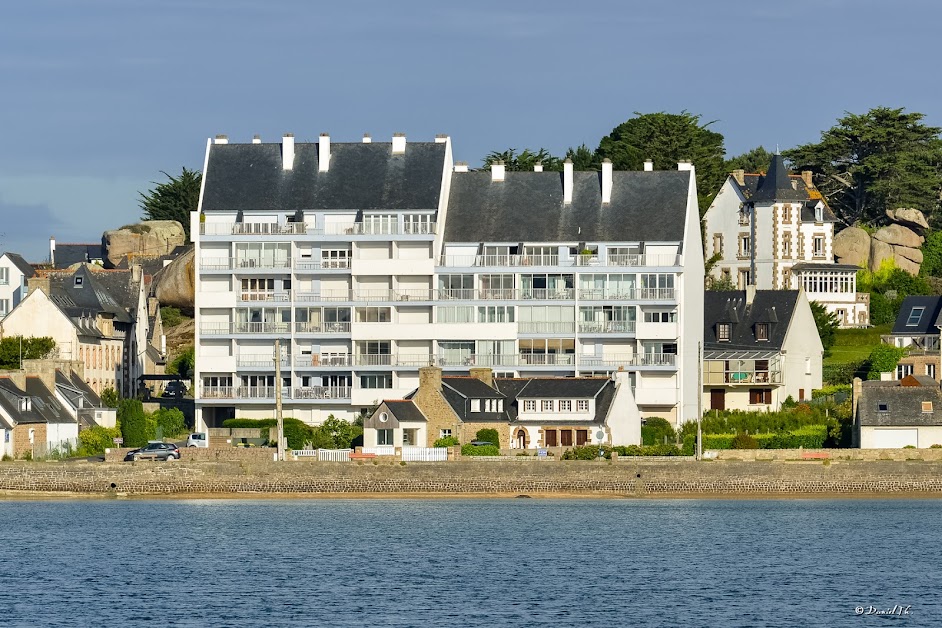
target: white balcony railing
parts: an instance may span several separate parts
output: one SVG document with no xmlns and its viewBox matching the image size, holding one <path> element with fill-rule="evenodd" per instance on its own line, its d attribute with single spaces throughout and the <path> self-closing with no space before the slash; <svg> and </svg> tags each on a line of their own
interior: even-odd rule
<svg viewBox="0 0 942 628">
<path fill-rule="evenodd" d="M 262 223 L 239 222 L 235 223 L 200 223 L 200 235 L 300 235 L 308 232 L 304 222 L 290 222 L 281 224 L 275 223 Z"/>
<path fill-rule="evenodd" d="M 301 334 L 349 334 L 351 329 L 351 322 L 322 322 L 318 323 L 312 322 L 295 322 L 295 332 Z"/>
<path fill-rule="evenodd" d="M 287 291 L 261 290 L 239 290 L 239 301 L 244 302 L 256 302 L 260 301 L 269 302 L 287 302 L 291 300 L 291 293 Z"/>
<path fill-rule="evenodd" d="M 247 368 L 274 368 L 275 361 L 273 355 L 269 354 L 267 355 L 242 355 L 238 356 L 236 362 L 238 367 Z M 282 356 L 281 361 L 281 366 L 286 367 L 290 364 L 290 356 Z"/>
<path fill-rule="evenodd" d="M 590 334 L 611 334 L 634 333 L 636 326 L 636 321 L 603 321 L 599 322 L 593 321 L 581 321 L 578 327 L 579 333 Z"/>
<path fill-rule="evenodd" d="M 575 332 L 576 322 L 518 322 L 518 330 L 520 333 L 570 334 Z"/>
<path fill-rule="evenodd" d="M 231 386 L 205 386 L 201 388 L 200 397 L 206 399 L 230 399 L 235 397 L 235 389 Z"/>
<path fill-rule="evenodd" d="M 297 258 L 294 263 L 294 267 L 296 271 L 309 271 L 332 270 L 345 270 L 350 268 L 350 259 L 321 259 L 317 260 L 309 258 Z"/>
<path fill-rule="evenodd" d="M 528 266 L 577 267 L 611 266 L 626 267 L 673 267 L 682 265 L 682 256 L 674 254 L 627 254 L 562 256 L 556 255 L 540 255 L 511 254 L 507 255 L 443 255 L 438 265 L 448 267 L 524 267 Z"/>
<path fill-rule="evenodd" d="M 352 355 L 348 354 L 308 354 L 295 357 L 295 367 L 348 367 L 353 365 Z"/>
<path fill-rule="evenodd" d="M 309 386 L 311 387 L 298 387 L 294 389 L 294 399 L 351 399 L 351 387 Z"/>
</svg>

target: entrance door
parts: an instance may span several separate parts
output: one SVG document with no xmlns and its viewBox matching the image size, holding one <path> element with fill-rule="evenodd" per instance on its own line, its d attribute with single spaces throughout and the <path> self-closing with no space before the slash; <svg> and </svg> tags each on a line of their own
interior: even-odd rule
<svg viewBox="0 0 942 628">
<path fill-rule="evenodd" d="M 517 449 L 526 449 L 527 445 L 526 438 L 526 431 L 522 429 L 518 430 L 516 439 L 517 441 Z"/>
<path fill-rule="evenodd" d="M 711 389 L 711 409 L 716 410 L 725 410 L 725 389 Z"/>
</svg>

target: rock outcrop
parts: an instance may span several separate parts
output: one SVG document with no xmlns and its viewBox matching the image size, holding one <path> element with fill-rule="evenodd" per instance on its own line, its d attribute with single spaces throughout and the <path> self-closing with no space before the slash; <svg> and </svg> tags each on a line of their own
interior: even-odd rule
<svg viewBox="0 0 942 628">
<path fill-rule="evenodd" d="M 103 232 L 102 241 L 105 254 L 104 264 L 108 268 L 115 268 L 127 256 L 155 257 L 168 254 L 186 241 L 184 229 L 180 223 L 175 221 L 143 221 L 136 224 L 126 226 L 119 229 Z"/>
<path fill-rule="evenodd" d="M 874 271 L 878 270 L 885 260 L 892 260 L 895 266 L 914 275 L 918 274 L 923 260 L 923 254 L 920 248 L 925 239 L 924 234 L 928 228 L 928 224 L 921 211 L 915 209 L 902 208 L 885 211 L 890 224 L 879 229 L 871 236 L 863 229 L 855 227 L 846 228 L 834 236 L 833 250 L 838 263 L 849 264 L 867 267 Z"/>
<path fill-rule="evenodd" d="M 180 255 L 154 276 L 155 294 L 161 305 L 173 306 L 188 311 L 193 311 L 195 299 L 195 249 L 191 248 L 190 250 Z"/>
</svg>

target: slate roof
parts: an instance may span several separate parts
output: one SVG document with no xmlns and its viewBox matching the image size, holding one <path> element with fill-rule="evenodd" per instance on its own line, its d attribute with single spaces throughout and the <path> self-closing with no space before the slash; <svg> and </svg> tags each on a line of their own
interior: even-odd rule
<svg viewBox="0 0 942 628">
<path fill-rule="evenodd" d="M 683 241 L 691 171 L 617 171 L 613 173 L 613 187 L 610 205 L 601 203 L 601 175 L 597 172 L 574 172 L 572 204 L 563 204 L 563 174 L 559 172 L 507 172 L 503 182 L 492 182 L 489 170 L 452 174 L 444 238 L 446 242 L 470 243 L 483 242 L 616 242 L 633 241 L 676 242 Z"/>
<path fill-rule="evenodd" d="M 15 253 L 7 252 L 2 255 L 7 257 L 14 266 L 27 278 L 35 276 L 35 270 L 32 265 L 27 262 L 21 255 Z"/>
<path fill-rule="evenodd" d="M 129 314 L 120 301 L 127 301 L 127 290 L 120 289 L 120 281 L 115 278 L 100 278 L 98 273 L 92 271 L 84 264 L 72 273 L 50 275 L 50 298 L 71 317 L 76 318 L 89 315 L 94 316 L 100 313 L 112 314 L 116 321 L 124 323 L 133 322 Z M 113 271 L 124 275 L 124 280 L 127 281 L 127 272 Z M 81 278 L 81 283 L 77 286 L 75 278 Z M 113 295 L 109 287 L 117 292 L 117 296 Z"/>
<path fill-rule="evenodd" d="M 942 297 L 936 296 L 909 296 L 904 299 L 891 332 L 894 335 L 908 336 L 930 334 L 939 334 L 939 326 L 942 322 Z M 914 308 L 925 308 L 916 325 L 907 325 Z"/>
<path fill-rule="evenodd" d="M 823 262 L 800 262 L 791 266 L 791 272 L 798 272 L 818 270 L 827 271 L 849 271 L 856 272 L 860 270 L 860 266 L 849 264 L 842 264 Z"/>
<path fill-rule="evenodd" d="M 331 143 L 328 172 L 318 172 L 318 144 L 296 142 L 293 170 L 283 170 L 280 143 L 247 144 L 214 144 L 210 146 L 202 204 L 203 211 L 272 210 L 283 212 L 323 209 L 398 210 L 416 209 L 433 210 L 438 208 L 445 163 L 445 143 L 423 142 L 407 142 L 404 154 L 392 155 L 392 143 Z"/>
<path fill-rule="evenodd" d="M 942 426 L 942 390 L 934 380 L 931 385 L 911 386 L 901 386 L 899 381 L 864 381 L 857 406 L 858 422 L 859 426 Z M 923 401 L 933 402 L 933 412 L 922 412 Z M 880 404 L 886 404 L 886 412 L 880 412 Z"/>
<path fill-rule="evenodd" d="M 556 399 L 561 398 L 582 399 L 595 398 L 600 391 L 610 380 L 606 378 L 532 378 L 517 394 L 517 398 L 536 399 Z"/>
<path fill-rule="evenodd" d="M 419 409 L 412 401 L 400 400 L 386 400 L 383 402 L 396 419 L 401 422 L 427 422 L 426 418 Z"/>
<path fill-rule="evenodd" d="M 8 377 L 0 377 L 0 405 L 13 420 L 18 424 L 31 424 L 46 423 L 47 419 L 40 411 L 40 404 L 32 402 L 30 410 L 20 410 L 20 399 L 32 396 L 26 392 L 22 390 Z"/>
<path fill-rule="evenodd" d="M 804 201 L 801 210 L 801 221 L 806 222 L 815 222 L 814 209 L 818 202 L 824 202 L 823 217 L 823 222 L 837 222 L 837 218 L 828 206 L 819 192 L 813 188 L 809 189 L 800 175 L 790 175 L 781 155 L 774 155 L 767 172 L 758 174 L 748 173 L 744 175 L 744 184 L 740 185 L 733 177 L 732 183 L 737 186 L 747 200 L 757 203 L 773 203 L 777 201 Z"/>
<path fill-rule="evenodd" d="M 442 378 L 443 386 L 448 386 L 463 396 L 469 398 L 504 398 L 503 394 L 478 379 L 472 377 L 450 376 L 446 376 Z"/>
<path fill-rule="evenodd" d="M 63 269 L 79 263 L 88 263 L 94 260 L 102 260 L 105 258 L 103 245 L 100 243 L 56 243 L 53 267 L 57 269 Z"/>
<path fill-rule="evenodd" d="M 46 423 L 72 423 L 74 421 L 69 414 L 62 406 L 60 402 L 39 377 L 35 376 L 26 376 L 26 392 L 32 399 L 33 409 L 37 411 Z"/>
<path fill-rule="evenodd" d="M 782 346 L 797 303 L 799 292 L 795 290 L 757 290 L 752 306 L 746 306 L 746 291 L 706 291 L 704 298 L 704 349 L 729 351 L 734 349 L 751 350 L 780 350 Z M 759 341 L 756 338 L 756 323 L 769 323 L 769 341 Z M 730 340 L 721 342 L 718 338 L 718 323 L 731 323 Z"/>
<path fill-rule="evenodd" d="M 77 373 L 71 372 L 67 375 L 60 370 L 56 370 L 56 386 L 59 387 L 68 399 L 77 401 L 79 396 L 84 397 L 87 402 L 86 407 L 104 407 L 102 400 L 98 395 Z"/>
</svg>

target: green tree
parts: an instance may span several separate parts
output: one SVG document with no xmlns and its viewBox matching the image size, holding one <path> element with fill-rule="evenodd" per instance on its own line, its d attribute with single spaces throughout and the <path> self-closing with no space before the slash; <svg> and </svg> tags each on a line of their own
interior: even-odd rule
<svg viewBox="0 0 942 628">
<path fill-rule="evenodd" d="M 160 172 L 167 177 L 168 181 L 160 183 L 153 182 L 154 187 L 146 193 L 139 193 L 139 205 L 143 213 L 142 218 L 146 220 L 173 220 L 181 223 L 189 239 L 190 213 L 198 208 L 199 198 L 202 176 L 200 172 L 195 170 L 190 170 L 184 167 L 179 177 L 174 177 L 164 171 Z"/>
<path fill-rule="evenodd" d="M 611 133 L 601 139 L 597 152 L 598 157 L 611 159 L 616 170 L 642 170 L 644 160 L 651 159 L 656 170 L 676 170 L 678 161 L 691 160 L 696 168 L 700 213 L 705 212 L 711 199 L 715 196 L 727 175 L 724 158 L 725 152 L 723 135 L 708 128 L 713 122 L 701 124 L 701 117 L 682 110 L 678 115 L 662 112 L 643 114 L 636 112 L 634 117 L 614 128 Z"/>
<path fill-rule="evenodd" d="M 169 437 L 176 436 L 187 432 L 187 428 L 183 412 L 177 408 L 159 408 L 153 415 L 157 427 L 161 428 L 164 437 Z"/>
<path fill-rule="evenodd" d="M 562 162 L 559 158 L 552 155 L 545 149 L 541 148 L 536 151 L 525 149 L 518 154 L 513 147 L 501 152 L 492 152 L 484 158 L 482 165 L 486 168 L 499 161 L 503 162 L 507 171 L 532 171 L 534 166 L 538 163 L 542 163 L 544 171 L 559 171 L 563 169 Z"/>
<path fill-rule="evenodd" d="M 743 154 L 731 158 L 726 161 L 725 168 L 727 172 L 740 169 L 748 173 L 758 173 L 766 171 L 771 161 L 773 154 L 768 151 L 762 146 L 759 146 Z"/>
<path fill-rule="evenodd" d="M 0 369 L 19 369 L 21 365 L 21 359 L 46 359 L 55 353 L 56 343 L 52 337 L 33 337 L 11 336 L 0 340 Z"/>
<path fill-rule="evenodd" d="M 922 113 L 906 113 L 903 108 L 877 107 L 861 115 L 846 112 L 834 127 L 822 133 L 820 142 L 800 146 L 782 153 L 796 169 L 813 171 L 816 186 L 828 200 L 829 206 L 846 225 L 880 219 L 886 210 L 901 207 L 914 207 L 928 214 L 935 211 L 939 204 L 939 193 L 942 188 L 942 142 L 939 128 L 924 125 Z"/>
<path fill-rule="evenodd" d="M 105 449 L 114 447 L 114 439 L 121 435 L 119 427 L 111 428 L 106 428 L 97 425 L 83 430 L 78 434 L 79 446 L 77 455 L 81 457 L 93 456 L 103 454 Z"/>
<path fill-rule="evenodd" d="M 811 301 L 810 305 L 817 329 L 820 338 L 826 355 L 828 354 L 835 341 L 837 329 L 839 328 L 839 321 L 836 315 L 828 311 L 825 306 L 815 301 Z"/>
<path fill-rule="evenodd" d="M 942 276 L 942 231 L 938 230 L 932 230 L 925 235 L 926 239 L 921 248 L 923 255 L 923 261 L 920 267 L 920 276 L 929 276 L 938 277 Z"/>
<path fill-rule="evenodd" d="M 120 398 L 117 392 L 114 388 L 108 388 L 103 390 L 100 397 L 105 408 L 117 408 L 120 401 Z"/>
<path fill-rule="evenodd" d="M 195 365 L 195 348 L 191 346 L 184 349 L 182 353 L 172 360 L 168 364 L 165 370 L 167 374 L 178 374 L 185 378 L 189 378 L 193 373 Z"/>
<path fill-rule="evenodd" d="M 872 350 L 868 360 L 870 367 L 867 376 L 867 380 L 875 380 L 880 379 L 880 374 L 884 372 L 891 372 L 895 370 L 899 361 L 906 353 L 905 349 L 896 347 L 889 345 L 879 345 Z"/>
<path fill-rule="evenodd" d="M 134 399 L 124 399 L 119 402 L 117 414 L 125 447 L 142 447 L 154 435 L 150 432 L 146 416 L 141 401 Z"/>
<path fill-rule="evenodd" d="M 476 432 L 476 440 L 479 441 L 488 442 L 498 448 L 500 447 L 500 440 L 498 430 L 491 428 L 482 428 Z"/>
<path fill-rule="evenodd" d="M 569 148 L 566 154 L 566 158 L 572 160 L 574 171 L 597 171 L 601 169 L 601 159 L 598 154 L 590 149 L 584 144 L 574 148 Z"/>
<path fill-rule="evenodd" d="M 350 422 L 335 417 L 331 414 L 317 429 L 330 439 L 332 448 L 343 449 L 350 448 L 351 442 L 363 432 L 362 427 L 356 425 Z"/>
</svg>

